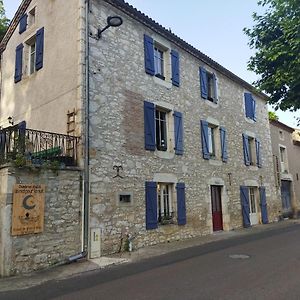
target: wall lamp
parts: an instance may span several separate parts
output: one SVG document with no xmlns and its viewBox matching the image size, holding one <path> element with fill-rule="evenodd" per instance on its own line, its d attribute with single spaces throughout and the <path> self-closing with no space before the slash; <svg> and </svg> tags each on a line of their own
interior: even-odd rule
<svg viewBox="0 0 300 300">
<path fill-rule="evenodd" d="M 14 125 L 14 122 L 13 117 L 9 116 L 8 119 L 9 124 Z"/>
<path fill-rule="evenodd" d="M 107 25 L 101 30 L 99 27 L 97 35 L 100 40 L 102 33 L 103 32 L 110 27 L 118 27 L 123 24 L 123 19 L 119 16 L 109 16 L 107 19 Z"/>
</svg>

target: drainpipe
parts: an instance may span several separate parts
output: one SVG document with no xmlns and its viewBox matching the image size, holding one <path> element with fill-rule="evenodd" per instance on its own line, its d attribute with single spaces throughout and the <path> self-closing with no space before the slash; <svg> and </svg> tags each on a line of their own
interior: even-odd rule
<svg viewBox="0 0 300 300">
<path fill-rule="evenodd" d="M 85 0 L 85 102 L 83 103 L 84 107 L 85 120 L 84 125 L 84 137 L 85 135 L 84 144 L 84 197 L 83 202 L 84 215 L 83 226 L 84 224 L 83 233 L 83 251 L 88 254 L 89 234 L 89 99 L 89 40 L 89 0 Z"/>
</svg>

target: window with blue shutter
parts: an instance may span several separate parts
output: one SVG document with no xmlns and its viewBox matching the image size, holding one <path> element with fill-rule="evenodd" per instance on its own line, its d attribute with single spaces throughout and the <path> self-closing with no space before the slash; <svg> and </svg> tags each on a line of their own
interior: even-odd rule
<svg viewBox="0 0 300 300">
<path fill-rule="evenodd" d="M 203 120 L 200 121 L 201 132 L 202 150 L 203 154 L 203 158 L 207 160 L 210 159 L 209 147 L 208 134 L 208 122 Z"/>
<path fill-rule="evenodd" d="M 251 93 L 244 93 L 245 107 L 245 111 L 246 117 L 255 121 L 256 121 L 256 102 Z"/>
<path fill-rule="evenodd" d="M 146 182 L 145 185 L 146 205 L 146 229 L 148 230 L 155 229 L 158 227 L 157 204 L 157 183 L 155 182 Z"/>
<path fill-rule="evenodd" d="M 227 133 L 225 128 L 224 127 L 220 127 L 220 133 L 221 149 L 221 154 L 222 160 L 223 162 L 227 162 L 228 158 L 227 149 Z"/>
<path fill-rule="evenodd" d="M 172 84 L 178 87 L 179 87 L 180 81 L 179 64 L 179 55 L 177 51 L 173 50 L 171 50 L 171 57 L 172 75 Z"/>
<path fill-rule="evenodd" d="M 217 79 L 216 74 L 212 73 L 208 71 L 203 67 L 200 67 L 199 70 L 200 83 L 201 97 L 206 100 L 208 100 L 212 102 L 217 104 L 218 102 L 218 98 Z"/>
<path fill-rule="evenodd" d="M 155 136 L 155 108 L 154 104 L 146 101 L 144 101 L 144 129 L 145 145 L 145 149 L 148 150 L 154 151 L 156 147 Z"/>
<path fill-rule="evenodd" d="M 44 28 L 42 28 L 38 30 L 36 34 L 36 70 L 38 70 L 42 68 L 43 66 L 44 46 Z"/>
<path fill-rule="evenodd" d="M 178 221 L 178 225 L 185 225 L 186 223 L 186 210 L 185 191 L 185 184 L 183 183 L 177 183 L 176 187 L 177 193 L 177 209 Z"/>
<path fill-rule="evenodd" d="M 260 202 L 261 212 L 262 222 L 263 224 L 267 224 L 268 222 L 267 202 L 266 201 L 266 191 L 265 187 L 261 186 L 262 187 L 259 187 L 260 198 Z"/>
<path fill-rule="evenodd" d="M 182 113 L 174 111 L 174 123 L 175 141 L 175 154 L 179 155 L 183 155 L 183 126 Z"/>
<path fill-rule="evenodd" d="M 250 216 L 249 199 L 249 188 L 245 186 L 240 186 L 240 197 L 242 210 L 243 222 L 243 226 L 246 227 L 246 228 L 251 226 L 250 220 Z"/>
<path fill-rule="evenodd" d="M 207 77 L 207 76 L 205 68 L 201 67 L 199 68 L 200 84 L 201 92 L 201 96 L 203 99 L 207 99 L 208 95 Z"/>
<path fill-rule="evenodd" d="M 23 48 L 24 48 L 23 44 L 21 44 L 17 46 L 16 51 L 15 70 L 15 74 L 14 79 L 15 83 L 20 82 L 22 78 L 22 70 L 23 52 Z"/>
<path fill-rule="evenodd" d="M 20 18 L 19 25 L 19 32 L 20 34 L 26 31 L 27 27 L 27 20 L 28 16 L 29 15 L 25 14 Z"/>
<path fill-rule="evenodd" d="M 145 69 L 146 73 L 152 75 L 153 77 L 155 73 L 154 60 L 154 42 L 152 38 L 145 34 L 144 35 L 144 51 Z"/>
<path fill-rule="evenodd" d="M 256 150 L 256 155 L 257 165 L 260 169 L 262 167 L 261 154 L 260 146 L 260 142 L 259 139 L 256 138 L 255 140 Z"/>
<path fill-rule="evenodd" d="M 250 154 L 250 148 L 248 136 L 245 134 L 243 134 L 243 146 L 244 158 L 244 162 L 246 166 L 249 166 L 251 161 Z"/>
</svg>

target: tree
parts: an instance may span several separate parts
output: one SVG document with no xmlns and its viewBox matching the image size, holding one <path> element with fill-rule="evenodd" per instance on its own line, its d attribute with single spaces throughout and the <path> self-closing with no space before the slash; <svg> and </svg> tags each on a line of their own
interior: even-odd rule
<svg viewBox="0 0 300 300">
<path fill-rule="evenodd" d="M 0 0 L 0 42 L 4 36 L 10 21 L 10 20 L 6 18 L 5 13 L 4 5 L 3 4 L 3 0 Z"/>
<path fill-rule="evenodd" d="M 279 119 L 279 118 L 276 114 L 275 112 L 270 111 L 268 112 L 269 120 L 271 120 L 278 121 Z"/>
<path fill-rule="evenodd" d="M 300 9 L 299 0 L 260 0 L 257 4 L 267 9 L 263 15 L 253 14 L 253 19 L 255 23 L 252 29 L 244 28 L 244 32 L 248 35 L 250 39 L 249 44 L 251 48 L 256 50 L 255 56 L 251 56 L 248 65 L 248 69 L 253 71 L 260 76 L 260 79 L 254 83 L 259 89 L 267 93 L 270 97 L 269 103 L 275 105 L 275 111 L 279 108 L 284 111 L 288 110 L 295 111 L 300 109 Z"/>
</svg>

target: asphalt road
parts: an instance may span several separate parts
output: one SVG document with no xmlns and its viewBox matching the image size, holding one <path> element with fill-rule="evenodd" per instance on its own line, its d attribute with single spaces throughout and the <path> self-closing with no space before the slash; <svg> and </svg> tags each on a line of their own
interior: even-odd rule
<svg viewBox="0 0 300 300">
<path fill-rule="evenodd" d="M 169 300 L 204 299 L 300 299 L 300 224 L 245 236 L 238 238 L 233 238 L 204 245 L 181 250 L 161 256 L 152 258 L 141 262 L 117 266 L 107 269 L 84 274 L 71 279 L 49 282 L 40 286 L 20 291 L 14 291 L 0 294 L 0 299 L 8 300 L 13 299 L 69 299 L 73 300 L 80 299 L 130 300 L 157 299 Z"/>
</svg>

